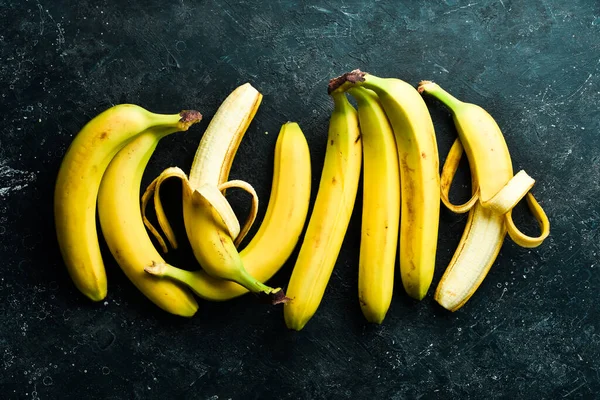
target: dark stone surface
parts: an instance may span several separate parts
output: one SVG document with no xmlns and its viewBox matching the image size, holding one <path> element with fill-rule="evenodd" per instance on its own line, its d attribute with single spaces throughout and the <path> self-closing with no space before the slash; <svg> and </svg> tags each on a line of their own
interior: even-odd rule
<svg viewBox="0 0 600 400">
<path fill-rule="evenodd" d="M 231 399 L 346 398 L 593 398 L 600 389 L 599 263 L 600 179 L 599 132 L 600 74 L 600 3 L 594 0 L 470 1 L 250 1 L 132 0 L 128 1 L 0 0 L 0 257 L 3 266 L 0 281 L 0 383 L 2 398 L 144 399 L 163 398 Z M 109 291 L 106 301 L 95 305 L 78 293 L 69 279 L 57 249 L 52 218 L 52 192 L 57 169 L 68 144 L 85 122 L 110 105 L 131 101 L 158 113 L 196 107 L 206 116 L 201 126 L 162 140 L 145 174 L 144 185 L 164 168 L 175 164 L 187 170 L 203 131 L 220 102 L 236 86 L 248 80 L 264 94 L 263 103 L 239 150 L 231 175 L 255 184 L 262 201 L 259 219 L 264 213 L 269 191 L 273 150 L 279 126 L 288 120 L 298 121 L 309 139 L 314 170 L 314 197 L 324 154 L 326 131 L 332 104 L 326 93 L 328 79 L 355 67 L 382 76 L 396 76 L 416 85 L 420 79 L 433 79 L 458 96 L 489 109 L 504 131 L 516 170 L 523 168 L 537 180 L 534 191 L 552 221 L 551 237 L 538 249 L 522 249 L 507 239 L 492 270 L 468 305 L 452 315 L 432 301 L 433 289 L 420 304 L 407 299 L 398 280 L 393 303 L 382 327 L 366 325 L 357 300 L 357 271 L 360 219 L 358 206 L 320 310 L 300 334 L 286 330 L 280 308 L 269 308 L 247 297 L 220 304 L 202 302 L 197 316 L 188 321 L 166 315 L 138 293 L 106 251 Z M 435 288 L 459 241 L 466 219 L 442 210 Z M 447 112 L 428 100 L 437 131 L 442 162 L 456 134 Z M 293 265 L 293 258 L 271 282 L 285 287 Z M 519 207 L 519 223 L 535 233 L 535 225 L 523 207 Z M 467 198 L 468 186 L 458 184 L 455 196 Z M 192 264 L 188 248 L 176 256 Z M 234 206 L 244 211 L 241 195 Z"/>
</svg>

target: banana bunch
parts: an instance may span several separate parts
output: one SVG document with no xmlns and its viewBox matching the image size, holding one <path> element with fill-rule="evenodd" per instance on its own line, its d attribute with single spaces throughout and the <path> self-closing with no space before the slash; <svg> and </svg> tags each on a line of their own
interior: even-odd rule
<svg viewBox="0 0 600 400">
<path fill-rule="evenodd" d="M 418 89 L 397 78 L 381 78 L 357 69 L 330 80 L 329 90 L 334 102 L 334 109 L 330 120 L 328 142 L 319 189 L 306 234 L 290 279 L 287 293 L 291 300 L 284 305 L 285 322 L 290 329 L 301 330 L 315 313 L 320 304 L 338 256 L 354 205 L 362 163 L 363 195 L 361 238 L 358 266 L 358 297 L 362 312 L 369 322 L 381 324 L 390 306 L 393 291 L 395 260 L 398 255 L 402 285 L 409 296 L 419 301 L 426 296 L 433 279 L 439 224 L 440 202 L 456 213 L 470 212 L 463 237 L 453 258 L 435 292 L 434 298 L 442 306 L 455 312 L 473 295 L 494 262 L 507 232 L 516 243 L 524 247 L 539 246 L 550 232 L 548 219 L 530 191 L 535 181 L 522 170 L 513 176 L 510 155 L 500 129 L 488 113 L 479 106 L 460 102 L 432 82 L 422 81 Z M 452 110 L 460 136 L 450 151 L 440 176 L 438 151 L 433 124 L 427 106 L 419 93 L 428 93 L 440 100 Z M 464 145 L 473 173 L 473 198 L 463 205 L 457 206 L 448 201 L 449 190 L 463 151 Z M 525 196 L 532 212 L 540 225 L 542 232 L 538 238 L 526 236 L 517 229 L 512 219 L 511 210 Z M 356 100 L 358 110 L 354 109 L 346 97 L 345 91 Z"/>
<path fill-rule="evenodd" d="M 310 198 L 310 159 L 307 142 L 297 123 L 287 123 L 282 127 L 276 147 L 275 170 L 271 197 L 266 216 L 256 236 L 243 252 L 238 251 L 238 246 L 253 224 L 258 208 L 258 198 L 251 184 L 240 180 L 227 181 L 235 153 L 262 100 L 262 95 L 247 82 L 235 89 L 220 106 L 205 132 L 196 152 L 189 176 L 177 167 L 167 168 L 150 184 L 143 196 L 143 210 L 149 198 L 153 196 L 158 222 L 172 247 L 177 248 L 177 242 L 163 209 L 160 198 L 160 186 L 165 179 L 176 177 L 182 181 L 183 199 L 183 213 L 186 232 L 194 254 L 202 269 L 191 272 L 161 263 L 155 263 L 145 268 L 147 273 L 172 279 L 188 286 L 200 297 L 211 300 L 228 300 L 250 291 L 271 304 L 285 303 L 288 299 L 281 288 L 273 288 L 264 284 L 285 262 L 295 247 L 304 224 Z M 241 188 L 252 195 L 253 201 L 249 217 L 242 228 L 224 194 L 228 188 Z M 157 231 L 144 215 L 144 219 L 150 231 L 160 238 Z M 159 239 L 165 249 L 164 240 Z"/>
<path fill-rule="evenodd" d="M 160 139 L 174 132 L 186 130 L 202 118 L 198 111 L 186 111 L 173 115 L 154 114 L 136 105 L 118 105 L 102 113 L 89 122 L 76 136 L 64 157 L 58 176 L 55 193 L 55 217 L 58 240 L 66 266 L 77 288 L 92 300 L 98 301 L 105 298 L 107 290 L 106 275 L 96 233 L 96 203 L 102 232 L 111 253 L 124 273 L 144 295 L 162 309 L 172 314 L 189 317 L 196 313 L 198 306 L 193 293 L 207 300 L 224 301 L 252 291 L 272 304 L 288 301 L 283 291 L 263 284 L 281 268 L 292 253 L 303 229 L 309 205 L 311 172 L 309 149 L 305 137 L 297 123 L 288 122 L 282 126 L 275 148 L 274 173 L 270 199 L 264 220 L 255 236 L 242 251 L 238 253 L 238 246 L 251 227 L 258 211 L 258 198 L 250 183 L 238 180 L 227 181 L 234 155 L 262 99 L 262 95 L 248 83 L 234 90 L 224 101 L 211 121 L 199 145 L 189 177 L 178 167 L 167 168 L 152 182 L 140 200 L 140 185 L 145 168 Z M 153 234 L 163 252 L 168 250 L 166 242 L 145 215 L 146 205 L 153 198 L 159 224 L 172 247 L 177 249 L 177 241 L 163 209 L 160 197 L 160 187 L 163 181 L 171 176 L 183 180 L 183 208 L 187 234 L 201 269 L 189 271 L 168 264 L 156 249 L 148 232 Z M 250 215 L 242 228 L 224 193 L 229 188 L 241 188 L 253 195 Z"/>
<path fill-rule="evenodd" d="M 54 208 L 55 223 L 59 247 L 69 273 L 77 288 L 85 295 L 95 301 L 103 300 L 107 293 L 107 279 L 96 230 L 96 204 L 103 234 L 112 254 L 129 279 L 147 296 L 160 307 L 171 313 L 190 317 L 199 308 L 190 291 L 175 283 L 153 279 L 144 272 L 144 267 L 152 261 L 160 259 L 144 227 L 139 205 L 139 191 L 143 172 L 149 159 L 161 138 L 178 131 L 185 131 L 203 118 L 198 111 L 184 111 L 173 115 L 157 114 L 135 105 L 124 104 L 113 107 L 101 113 L 86 124 L 73 140 L 66 153 L 60 167 L 55 187 Z"/>
<path fill-rule="evenodd" d="M 303 238 L 302 234 L 309 212 L 311 185 L 311 159 L 308 143 L 298 123 L 283 123 L 276 142 L 271 193 L 264 219 L 253 238 L 242 249 L 241 244 L 254 224 L 260 200 L 251 184 L 242 180 L 228 180 L 235 154 L 262 101 L 262 95 L 248 82 L 234 89 L 221 104 L 200 140 L 189 175 L 177 167 L 169 167 L 153 180 L 140 198 L 140 184 L 146 167 L 161 138 L 178 131 L 185 131 L 203 117 L 195 110 L 170 115 L 152 113 L 136 105 L 122 104 L 104 111 L 83 127 L 65 154 L 57 179 L 54 205 L 58 241 L 65 264 L 78 289 L 92 300 L 100 301 L 107 295 L 106 275 L 96 233 L 96 203 L 102 232 L 110 251 L 123 272 L 146 297 L 168 313 L 190 317 L 199 308 L 194 295 L 206 300 L 223 302 L 251 292 L 268 304 L 282 304 L 285 323 L 289 329 L 301 330 L 315 314 L 322 301 L 346 235 L 362 176 L 362 219 L 358 265 L 358 299 L 363 314 L 368 322 L 381 324 L 389 311 L 393 294 L 396 259 L 404 292 L 414 300 L 422 300 L 428 292 L 434 277 L 441 203 L 454 213 L 469 213 L 462 239 L 435 292 L 434 300 L 452 312 L 463 306 L 475 292 L 494 263 L 507 233 L 521 247 L 538 247 L 549 234 L 549 220 L 530 191 L 535 182 L 524 170 L 514 174 L 508 148 L 497 122 L 481 107 L 460 101 L 433 82 L 423 80 L 416 88 L 399 78 L 382 78 L 356 69 L 329 81 L 328 91 L 334 104 L 329 121 L 325 157 L 318 190 Z M 168 178 L 181 179 L 184 227 L 198 266 L 182 269 L 167 263 L 154 245 L 150 233 L 164 254 L 179 244 L 164 210 L 159 189 Z M 438 148 L 432 120 L 422 94 L 432 95 L 451 110 L 458 134 L 440 173 Z M 472 198 L 463 205 L 454 205 L 449 198 L 449 190 L 464 151 L 472 171 Z M 538 237 L 527 236 L 515 226 L 511 211 L 524 197 L 542 232 Z M 251 211 L 242 225 L 226 197 L 226 190 L 241 189 L 252 195 Z M 265 284 L 288 261 L 298 243 L 302 241 L 286 290 Z M 148 203 L 152 202 L 162 235 L 146 216 Z M 356 101 L 356 109 L 351 103 L 348 94 Z"/>
<path fill-rule="evenodd" d="M 358 291 L 361 310 L 368 321 L 379 324 L 383 321 L 391 303 L 396 255 L 399 246 L 400 271 L 403 285 L 409 296 L 419 300 L 425 296 L 432 281 L 435 261 L 440 204 L 440 180 L 438 168 L 438 154 L 433 125 L 427 107 L 416 89 L 400 79 L 382 78 L 356 70 L 329 81 L 329 92 L 334 102 L 334 109 L 330 120 L 328 142 L 318 194 L 298 258 L 291 276 L 287 292 L 291 301 L 284 305 L 284 315 L 288 328 L 301 330 L 317 310 L 334 267 L 351 216 L 363 165 L 363 200 Z M 347 101 L 346 91 L 357 100 L 358 111 Z"/>
</svg>

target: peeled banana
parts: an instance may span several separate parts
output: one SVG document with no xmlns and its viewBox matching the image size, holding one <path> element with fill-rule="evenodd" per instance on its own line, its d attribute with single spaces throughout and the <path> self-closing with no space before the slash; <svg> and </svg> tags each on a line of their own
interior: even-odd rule
<svg viewBox="0 0 600 400">
<path fill-rule="evenodd" d="M 194 158 L 189 178 L 178 168 L 169 168 L 153 181 L 143 196 L 147 198 L 154 192 L 155 207 L 159 223 L 172 245 L 176 246 L 174 235 L 160 204 L 159 188 L 162 182 L 169 177 L 179 177 L 183 183 L 183 213 L 187 236 L 195 256 L 203 270 L 210 276 L 236 282 L 274 304 L 284 302 L 288 299 L 280 288 L 270 288 L 248 273 L 239 254 L 237 246 L 249 230 L 256 216 L 258 208 L 258 198 L 252 186 L 245 182 L 237 180 L 226 182 L 234 156 L 241 141 L 262 100 L 262 96 L 251 84 L 247 83 L 236 88 L 221 104 L 203 136 Z M 231 187 L 241 188 L 252 194 L 253 202 L 249 218 L 244 226 L 240 227 L 237 217 L 222 192 Z M 147 225 L 151 225 L 144 216 Z M 151 231 L 157 232 L 152 226 Z"/>
<path fill-rule="evenodd" d="M 449 209 L 455 212 L 469 212 L 466 227 L 458 247 L 435 292 L 434 299 L 445 308 L 454 312 L 463 306 L 475 292 L 487 274 L 499 252 L 507 232 L 516 243 L 524 247 L 537 247 L 549 234 L 549 221 L 543 210 L 530 192 L 535 181 L 522 170 L 513 176 L 512 164 L 507 145 L 501 131 L 496 122 L 488 112 L 478 105 L 462 102 L 431 81 L 422 81 L 418 88 L 419 92 L 428 94 L 438 99 L 451 110 L 459 137 L 452 147 L 442 170 L 442 200 Z M 472 174 L 472 186 L 473 196 L 468 202 L 460 206 L 453 205 L 449 199 L 450 186 L 464 149 L 467 154 Z M 511 209 L 526 195 L 527 202 L 541 229 L 541 235 L 536 238 L 526 236 L 517 229 L 512 220 Z"/>
<path fill-rule="evenodd" d="M 283 266 L 292 253 L 299 239 L 306 220 L 309 205 L 311 186 L 311 174 L 310 153 L 305 137 L 297 123 L 288 122 L 282 126 L 275 146 L 274 171 L 270 198 L 264 219 L 254 237 L 240 253 L 241 260 L 248 273 L 261 282 L 266 282 Z M 199 297 L 214 301 L 222 301 L 231 299 L 249 292 L 246 288 L 234 282 L 213 277 L 202 270 L 188 271 L 165 264 L 157 264 L 146 267 L 147 272 L 155 275 L 166 276 L 189 286 Z"/>
</svg>

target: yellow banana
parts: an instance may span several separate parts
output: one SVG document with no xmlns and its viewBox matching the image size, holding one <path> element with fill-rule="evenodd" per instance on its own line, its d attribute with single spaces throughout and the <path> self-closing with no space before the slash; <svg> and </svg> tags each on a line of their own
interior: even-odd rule
<svg viewBox="0 0 600 400">
<path fill-rule="evenodd" d="M 176 248 L 176 241 L 160 205 L 159 189 L 163 180 L 173 176 L 183 180 L 183 213 L 186 232 L 195 256 L 203 270 L 213 277 L 233 281 L 276 304 L 287 300 L 283 291 L 279 288 L 274 289 L 265 285 L 248 273 L 236 248 L 250 228 L 255 219 L 258 207 L 258 198 L 252 186 L 245 182 L 239 180 L 226 182 L 234 156 L 241 141 L 262 100 L 262 95 L 248 83 L 235 89 L 223 102 L 212 119 L 203 136 L 194 158 L 189 178 L 179 168 L 170 168 L 164 171 L 149 187 L 143 197 L 149 198 L 150 193 L 154 192 L 155 207 L 159 223 L 172 245 Z M 243 188 L 254 197 L 250 215 L 244 227 L 240 228 L 238 220 L 221 191 L 233 187 Z"/>
<path fill-rule="evenodd" d="M 458 247 L 436 290 L 434 297 L 437 302 L 448 310 L 455 311 L 464 305 L 479 287 L 497 257 L 507 232 L 516 243 L 525 247 L 534 247 L 540 245 L 549 233 L 549 221 L 543 210 L 529 191 L 535 182 L 523 170 L 513 176 L 512 164 L 507 145 L 500 129 L 490 114 L 478 105 L 462 102 L 431 81 L 422 81 L 419 86 L 419 92 L 429 94 L 438 99 L 451 110 L 459 137 L 452 146 L 443 168 L 441 189 L 443 202 L 452 211 L 461 213 L 469 211 L 466 227 Z M 467 154 L 472 175 L 472 199 L 460 206 L 453 205 L 448 198 L 450 187 L 464 148 Z M 512 222 L 511 209 L 525 196 L 542 232 L 538 238 L 531 238 L 521 233 Z"/>
<path fill-rule="evenodd" d="M 326 153 L 318 191 L 309 223 L 287 289 L 287 295 L 291 300 L 284 305 L 284 315 L 287 328 L 301 330 L 317 310 L 334 267 L 350 220 L 357 192 L 361 167 L 361 140 L 357 113 L 343 93 L 331 93 L 334 101 L 334 109 L 330 119 Z"/>
<path fill-rule="evenodd" d="M 363 152 L 363 203 L 358 284 L 360 305 L 364 315 L 369 322 L 381 324 L 389 308 L 392 298 L 400 216 L 400 176 L 397 150 L 393 131 L 376 94 L 366 88 L 354 87 L 348 91 L 357 101 Z"/>
<path fill-rule="evenodd" d="M 67 150 L 60 167 L 55 187 L 54 212 L 57 237 L 61 253 L 69 273 L 77 288 L 85 295 L 96 302 L 105 298 L 107 290 L 107 280 L 98 241 L 96 226 L 96 199 L 102 176 L 113 157 L 128 141 L 143 131 L 152 127 L 178 127 L 183 130 L 187 128 L 189 118 L 195 120 L 196 112 L 183 112 L 179 114 L 167 115 L 151 113 L 143 108 L 132 104 L 121 104 L 113 107 L 103 112 L 87 123 L 77 135 Z"/>
<path fill-rule="evenodd" d="M 170 128 L 150 129 L 139 135 L 122 149 L 111 162 L 103 177 L 98 194 L 98 213 L 103 235 L 112 254 L 124 273 L 144 295 L 162 309 L 173 314 L 190 317 L 197 311 L 198 305 L 191 292 L 175 282 L 156 278 L 145 273 L 143 268 L 154 263 L 165 263 L 152 243 L 143 223 L 139 201 L 141 180 L 146 166 L 160 139 L 180 129 L 176 127 Z"/>
<path fill-rule="evenodd" d="M 305 137 L 297 123 L 288 122 L 281 127 L 275 149 L 274 172 L 270 197 L 264 220 L 256 234 L 245 248 L 240 252 L 241 260 L 248 273 L 261 282 L 266 282 L 284 265 L 297 244 L 306 220 L 310 200 L 311 176 L 310 153 Z M 188 271 L 165 264 L 156 264 L 146 268 L 147 272 L 157 275 L 169 277 L 187 285 L 201 298 L 214 301 L 224 301 L 249 293 L 247 289 L 234 282 L 213 277 L 202 270 Z"/>
<path fill-rule="evenodd" d="M 356 85 L 373 90 L 378 96 L 394 131 L 400 164 L 401 196 L 400 248 L 399 252 L 400 268 L 403 285 L 408 295 L 416 299 L 420 300 L 426 295 L 432 281 L 435 264 L 439 220 L 440 196 L 439 157 L 433 124 L 425 103 L 415 88 L 400 79 L 392 78 L 381 78 L 358 70 L 354 70 L 330 81 L 329 90 L 343 90 Z"/>
</svg>

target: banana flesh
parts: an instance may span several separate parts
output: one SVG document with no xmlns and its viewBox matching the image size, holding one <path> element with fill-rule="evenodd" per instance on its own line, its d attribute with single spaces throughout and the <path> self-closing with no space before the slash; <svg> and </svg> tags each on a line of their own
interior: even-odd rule
<svg viewBox="0 0 600 400">
<path fill-rule="evenodd" d="M 271 193 L 265 217 L 254 237 L 240 253 L 243 264 L 248 272 L 260 282 L 266 282 L 284 265 L 296 247 L 306 220 L 310 199 L 311 175 L 310 152 L 304 135 L 297 123 L 288 122 L 282 126 L 275 146 L 274 172 Z M 212 277 L 203 270 L 191 271 L 183 270 L 167 264 L 157 264 L 145 268 L 147 272 L 156 275 L 165 276 L 185 284 L 201 298 L 213 301 L 225 301 L 248 293 L 247 289 L 234 282 Z"/>
<path fill-rule="evenodd" d="M 458 247 L 435 292 L 434 299 L 447 310 L 456 311 L 466 303 L 478 288 L 493 264 L 500 250 L 507 232 L 516 243 L 524 247 L 534 247 L 540 245 L 549 234 L 549 221 L 543 210 L 530 192 L 535 181 L 522 170 L 513 176 L 512 162 L 504 137 L 496 122 L 487 111 L 477 105 L 460 101 L 433 82 L 423 80 L 418 87 L 419 92 L 434 96 L 451 110 L 459 137 L 452 147 L 442 172 L 442 200 L 451 210 L 461 212 L 470 211 L 464 232 Z M 464 206 L 453 206 L 448 198 L 449 189 L 464 149 L 467 155 L 472 173 L 473 197 Z M 525 195 L 531 211 L 540 224 L 541 234 L 536 238 L 526 236 L 517 229 L 512 220 L 511 210 Z"/>
<path fill-rule="evenodd" d="M 372 91 L 358 86 L 348 91 L 357 101 L 363 152 L 363 201 L 358 283 L 360 305 L 364 316 L 370 322 L 382 324 L 392 299 L 400 217 L 400 174 L 396 144 L 392 128 L 377 95 Z"/>
<path fill-rule="evenodd" d="M 160 139 L 167 135 L 176 132 L 176 128 L 146 130 L 135 138 L 120 151 L 111 162 L 103 177 L 98 196 L 98 213 L 103 235 L 112 254 L 120 267 L 129 279 L 148 299 L 167 312 L 186 317 L 191 317 L 197 312 L 198 305 L 191 292 L 176 282 L 155 278 L 145 273 L 143 268 L 154 263 L 165 263 L 155 248 L 145 229 L 139 204 L 140 186 L 144 170 Z"/>
<path fill-rule="evenodd" d="M 144 205 L 153 192 L 155 204 L 160 203 L 159 189 L 161 182 L 170 177 L 180 178 L 183 183 L 183 213 L 186 232 L 195 256 L 201 267 L 208 275 L 237 283 L 274 304 L 287 301 L 284 292 L 279 288 L 271 288 L 247 272 L 237 247 L 251 227 L 258 211 L 258 198 L 252 186 L 242 181 L 226 181 L 237 149 L 262 100 L 262 95 L 248 83 L 236 88 L 222 103 L 207 128 L 196 152 L 189 177 L 178 168 L 168 168 L 148 188 L 143 197 Z M 232 187 L 236 187 L 246 190 L 252 195 L 253 203 L 249 217 L 242 229 L 222 191 Z M 155 207 L 159 223 L 172 245 L 176 246 L 174 235 L 161 206 Z M 147 272 L 160 274 L 163 269 L 160 265 L 153 269 L 149 267 Z M 144 213 L 144 219 L 147 225 L 151 225 L 147 219 Z M 156 233 L 156 229 L 152 227 L 151 232 Z"/>
<path fill-rule="evenodd" d="M 318 191 L 307 228 L 287 289 L 287 295 L 291 300 L 284 305 L 284 316 L 287 327 L 296 330 L 301 330 L 315 313 L 320 304 L 334 267 L 344 238 L 353 209 L 359 182 L 362 156 L 361 149 L 361 139 L 357 113 L 344 93 L 332 93 L 334 108 L 330 120 L 325 158 Z"/>
<path fill-rule="evenodd" d="M 199 113 L 191 110 L 172 115 L 156 114 L 132 104 L 121 104 L 104 111 L 87 123 L 77 135 L 67 150 L 60 167 L 55 187 L 54 202 L 54 211 L 56 232 L 61 253 L 69 273 L 77 288 L 91 300 L 99 301 L 105 298 L 107 291 L 107 280 L 97 235 L 96 224 L 96 200 L 102 177 L 113 157 L 132 139 L 149 128 L 175 127 L 179 130 L 185 130 L 199 119 Z"/>
</svg>

